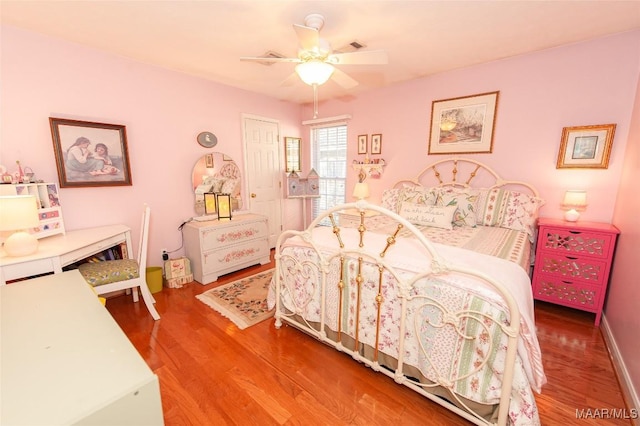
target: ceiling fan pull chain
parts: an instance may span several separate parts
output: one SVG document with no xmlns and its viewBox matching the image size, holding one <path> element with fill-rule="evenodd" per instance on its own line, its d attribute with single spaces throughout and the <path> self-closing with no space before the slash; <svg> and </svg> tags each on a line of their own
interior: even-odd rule
<svg viewBox="0 0 640 426">
<path fill-rule="evenodd" d="M 314 83 L 312 86 L 313 87 L 314 105 L 314 110 L 313 117 L 315 120 L 318 116 L 318 94 L 317 96 L 318 85 Z"/>
</svg>

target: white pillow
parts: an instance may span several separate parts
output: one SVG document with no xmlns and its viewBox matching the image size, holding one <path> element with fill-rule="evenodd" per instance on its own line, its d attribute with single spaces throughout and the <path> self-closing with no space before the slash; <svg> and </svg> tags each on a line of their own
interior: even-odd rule
<svg viewBox="0 0 640 426">
<path fill-rule="evenodd" d="M 456 210 L 457 206 L 437 206 L 411 203 L 407 202 L 402 202 L 399 214 L 413 224 L 428 226 L 451 230 L 453 227 L 452 222 L 453 216 Z"/>
</svg>

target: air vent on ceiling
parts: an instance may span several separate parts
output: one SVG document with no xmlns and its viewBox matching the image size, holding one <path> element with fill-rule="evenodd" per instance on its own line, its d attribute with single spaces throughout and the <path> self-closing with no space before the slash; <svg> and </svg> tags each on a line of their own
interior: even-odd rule
<svg viewBox="0 0 640 426">
<path fill-rule="evenodd" d="M 361 49 L 366 47 L 366 45 L 360 41 L 354 40 L 345 46 L 341 48 L 336 50 L 337 53 L 345 53 L 354 52 Z"/>
<path fill-rule="evenodd" d="M 266 58 L 284 58 L 285 56 L 281 54 L 274 51 L 268 51 L 259 57 Z M 258 61 L 258 63 L 268 66 L 270 66 L 274 64 L 276 62 Z"/>
</svg>

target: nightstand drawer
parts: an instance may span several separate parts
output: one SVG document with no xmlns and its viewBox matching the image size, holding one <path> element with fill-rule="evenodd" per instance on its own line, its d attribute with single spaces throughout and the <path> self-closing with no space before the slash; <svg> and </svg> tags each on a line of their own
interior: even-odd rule
<svg viewBox="0 0 640 426">
<path fill-rule="evenodd" d="M 607 263 L 596 259 L 577 256 L 565 256 L 555 252 L 542 251 L 540 253 L 541 257 L 536 260 L 538 264 L 540 273 L 552 274 L 558 279 L 565 279 L 575 281 L 581 281 L 593 285 L 601 285 L 605 282 L 608 272 Z"/>
<path fill-rule="evenodd" d="M 540 229 L 539 243 L 542 250 L 552 250 L 570 254 L 582 255 L 598 257 L 605 259 L 609 258 L 616 236 L 610 233 L 606 234 L 591 231 L 573 230 L 565 228 L 551 227 L 542 226 Z"/>
<path fill-rule="evenodd" d="M 603 293 L 602 287 L 584 284 L 576 281 L 566 280 L 562 280 L 555 277 L 540 274 L 534 280 L 533 294 L 535 299 L 549 302 L 566 306 L 596 312 L 601 305 L 600 300 Z"/>
</svg>

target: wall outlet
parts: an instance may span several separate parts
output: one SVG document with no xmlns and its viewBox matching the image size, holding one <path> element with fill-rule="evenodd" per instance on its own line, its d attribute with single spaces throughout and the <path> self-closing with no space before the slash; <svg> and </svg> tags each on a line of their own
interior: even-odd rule
<svg viewBox="0 0 640 426">
<path fill-rule="evenodd" d="M 163 261 L 165 261 L 169 259 L 169 257 L 166 249 L 162 249 L 162 257 Z"/>
</svg>

